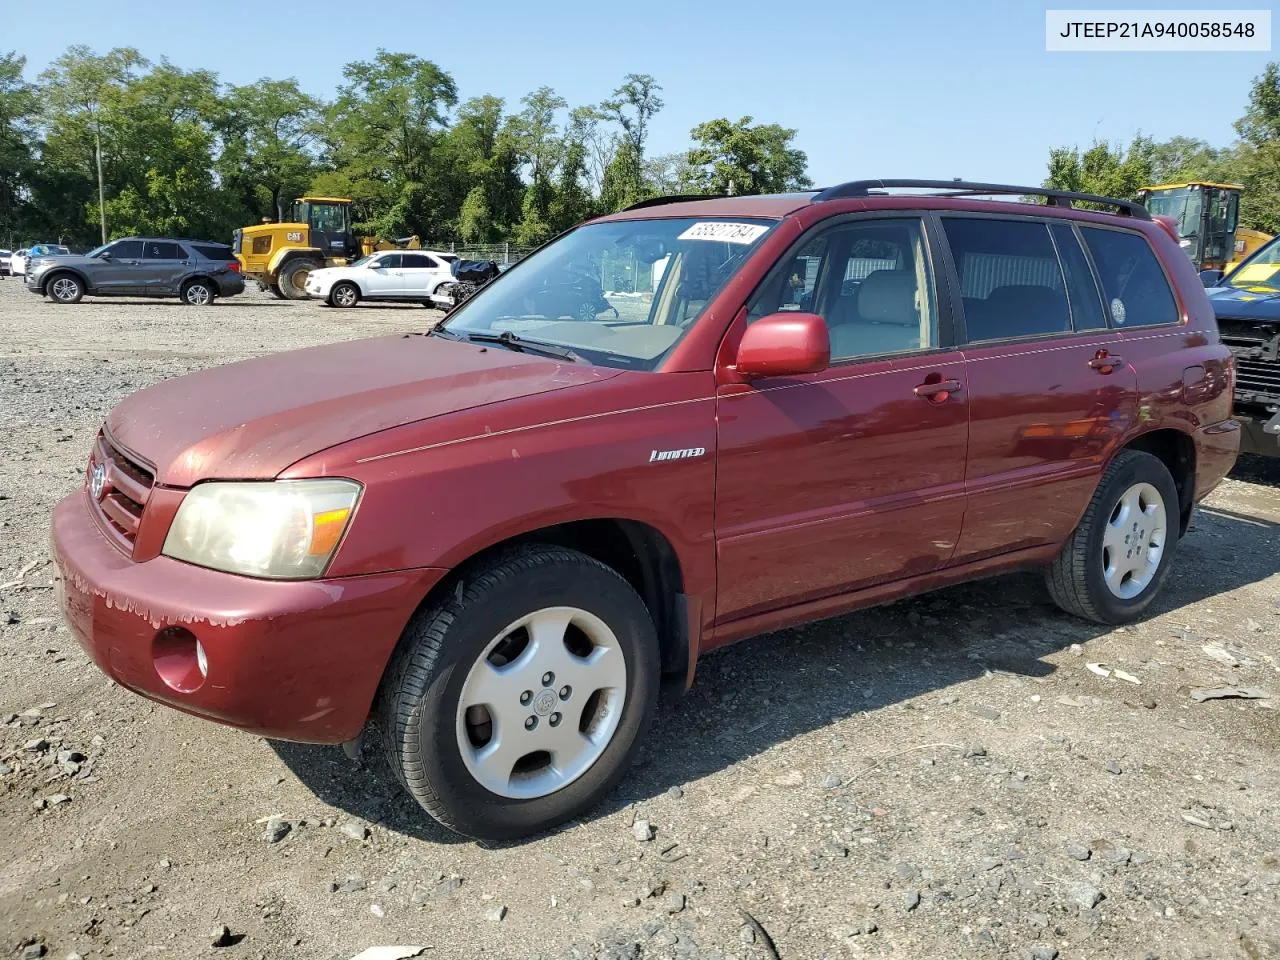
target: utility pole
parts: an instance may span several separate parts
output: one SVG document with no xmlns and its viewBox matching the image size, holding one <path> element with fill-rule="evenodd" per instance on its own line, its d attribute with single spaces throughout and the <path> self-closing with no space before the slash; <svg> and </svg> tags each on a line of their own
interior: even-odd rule
<svg viewBox="0 0 1280 960">
<path fill-rule="evenodd" d="M 95 136 L 95 147 L 98 183 L 99 203 L 101 234 L 101 243 L 105 245 L 107 241 L 107 233 L 105 209 L 105 197 L 101 146 L 100 123 L 95 110 L 94 120 Z"/>
</svg>

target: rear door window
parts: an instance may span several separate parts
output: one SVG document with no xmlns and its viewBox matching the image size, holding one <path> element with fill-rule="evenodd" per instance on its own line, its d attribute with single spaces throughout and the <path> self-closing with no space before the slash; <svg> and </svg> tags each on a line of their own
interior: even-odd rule
<svg viewBox="0 0 1280 960">
<path fill-rule="evenodd" d="M 1080 228 L 1100 279 L 1112 325 L 1116 327 L 1129 327 L 1176 323 L 1180 319 L 1177 306 L 1166 275 L 1145 237 L 1129 231 L 1087 227 Z"/>
<path fill-rule="evenodd" d="M 1063 274 L 1047 225 L 1038 221 L 947 217 L 942 220 L 959 279 L 968 341 L 973 342 L 1068 332 L 1070 328 L 1070 313 Z"/>
<path fill-rule="evenodd" d="M 402 254 L 402 268 L 411 269 L 429 269 L 433 268 L 435 264 L 429 256 L 422 254 Z"/>
<path fill-rule="evenodd" d="M 1095 278 L 1073 228 L 1068 224 L 1055 224 L 1051 228 L 1065 274 L 1073 328 L 1078 331 L 1106 328 L 1107 324 Z"/>
<path fill-rule="evenodd" d="M 164 241 L 146 241 L 144 247 L 144 258 L 150 260 L 173 260 L 182 258 L 180 249 L 176 243 Z"/>
</svg>

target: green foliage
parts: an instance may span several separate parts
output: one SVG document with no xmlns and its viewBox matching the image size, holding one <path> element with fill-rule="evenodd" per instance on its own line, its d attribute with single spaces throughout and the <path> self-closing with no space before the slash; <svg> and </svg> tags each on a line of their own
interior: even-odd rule
<svg viewBox="0 0 1280 960">
<path fill-rule="evenodd" d="M 807 160 L 805 153 L 791 146 L 797 131 L 774 124 L 753 124 L 749 115 L 733 123 L 723 117 L 696 126 L 691 133 L 695 146 L 689 150 L 686 159 L 688 169 L 683 175 L 696 192 L 718 195 L 774 193 L 803 189 L 813 184 L 806 174 Z"/>
<path fill-rule="evenodd" d="M 372 58 L 345 64 L 342 84 L 327 103 L 303 91 L 295 79 L 264 78 L 244 86 L 223 85 L 213 73 L 146 61 L 135 48 L 121 47 L 99 54 L 85 46 L 72 46 L 29 84 L 21 56 L 0 54 L 0 238 L 10 245 L 54 238 L 81 247 L 97 245 L 100 230 L 113 237 L 134 233 L 183 234 L 227 241 L 236 227 L 283 216 L 295 198 L 306 193 L 352 198 L 357 229 L 384 238 L 409 236 L 474 243 L 539 243 L 589 218 L 662 192 L 691 188 L 696 172 L 683 152 L 649 159 L 646 152 L 652 121 L 664 106 L 659 83 L 649 74 L 630 74 L 599 104 L 573 106 L 545 85 L 524 96 L 513 113 L 497 96 L 479 96 L 460 102 L 454 79 L 438 65 L 422 57 L 379 49 Z M 739 191 L 775 182 L 805 183 L 803 154 L 789 149 L 791 131 L 762 125 L 740 133 L 761 152 L 755 158 L 732 157 L 752 172 Z M 738 140 L 715 147 L 731 151 Z"/>
<path fill-rule="evenodd" d="M 1241 225 L 1274 233 L 1280 232 L 1280 67 L 1272 61 L 1253 82 L 1244 114 L 1234 125 L 1240 140 L 1221 149 L 1196 138 L 1177 136 L 1160 143 L 1138 135 L 1127 148 L 1095 142 L 1083 155 L 1077 147 L 1051 149 L 1045 186 L 1136 199 L 1138 188 L 1161 183 L 1203 181 L 1243 184 L 1240 214 Z"/>
</svg>

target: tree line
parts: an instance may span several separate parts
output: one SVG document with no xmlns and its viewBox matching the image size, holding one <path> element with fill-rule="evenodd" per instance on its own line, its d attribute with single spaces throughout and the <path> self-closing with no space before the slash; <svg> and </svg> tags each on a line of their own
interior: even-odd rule
<svg viewBox="0 0 1280 960">
<path fill-rule="evenodd" d="M 1233 125 L 1238 140 L 1224 147 L 1215 147 L 1201 139 L 1179 135 L 1161 143 L 1138 133 L 1127 146 L 1095 141 L 1089 148 L 1061 147 L 1051 149 L 1044 186 L 1136 200 L 1140 187 L 1165 183 L 1206 181 L 1243 184 L 1239 221 L 1245 226 L 1275 234 L 1280 233 L 1280 67 L 1272 61 L 1252 83 L 1244 113 Z"/>
<path fill-rule="evenodd" d="M 124 235 L 171 235 L 227 240 L 235 227 L 284 216 L 292 199 L 306 193 L 353 198 L 358 230 L 381 237 L 537 244 L 587 218 L 663 193 L 759 193 L 809 187 L 806 155 L 792 145 L 797 131 L 747 118 L 715 118 L 693 128 L 688 150 L 659 156 L 648 151 L 651 124 L 664 105 L 661 85 L 649 74 L 630 74 L 600 103 L 572 105 L 548 86 L 534 90 L 512 105 L 491 94 L 462 99 L 451 75 L 429 59 L 380 49 L 372 59 L 345 64 L 342 82 L 330 100 L 311 96 L 293 79 L 263 79 L 243 87 L 221 82 L 214 71 L 182 69 L 165 60 L 153 64 L 131 47 L 101 53 L 73 45 L 34 80 L 24 80 L 25 57 L 0 52 L 0 244 L 55 241 L 82 247 Z"/>
</svg>

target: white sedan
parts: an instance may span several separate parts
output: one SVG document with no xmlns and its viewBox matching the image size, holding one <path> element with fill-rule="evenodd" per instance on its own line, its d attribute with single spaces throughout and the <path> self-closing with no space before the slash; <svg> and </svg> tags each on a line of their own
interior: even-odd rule
<svg viewBox="0 0 1280 960">
<path fill-rule="evenodd" d="M 452 280 L 449 263 L 457 259 L 455 255 L 433 251 L 382 251 L 360 258 L 348 266 L 324 268 L 310 272 L 306 284 L 306 292 L 312 297 L 324 300 L 330 305 L 340 307 L 353 307 L 362 300 L 414 302 L 428 304 L 438 288 Z"/>
<path fill-rule="evenodd" d="M 9 259 L 9 271 L 12 276 L 25 276 L 26 270 L 26 261 L 28 254 L 28 249 L 21 249 L 13 252 Z"/>
</svg>

